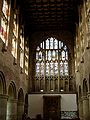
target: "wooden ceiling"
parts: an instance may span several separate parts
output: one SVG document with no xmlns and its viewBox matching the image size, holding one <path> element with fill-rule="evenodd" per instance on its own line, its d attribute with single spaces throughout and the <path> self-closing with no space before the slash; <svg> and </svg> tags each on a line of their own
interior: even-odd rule
<svg viewBox="0 0 90 120">
<path fill-rule="evenodd" d="M 24 23 L 27 29 L 27 31 L 31 33 L 31 32 L 44 31 L 60 31 L 67 30 L 73 32 L 75 32 L 75 24 L 78 20 L 78 8 L 77 10 L 78 2 L 80 0 L 23 0 L 22 3 L 22 10 Z"/>
</svg>

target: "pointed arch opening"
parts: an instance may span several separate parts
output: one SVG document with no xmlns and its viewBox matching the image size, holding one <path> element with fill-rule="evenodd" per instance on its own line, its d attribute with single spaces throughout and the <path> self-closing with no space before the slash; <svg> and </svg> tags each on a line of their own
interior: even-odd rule
<svg viewBox="0 0 90 120">
<path fill-rule="evenodd" d="M 16 87 L 14 82 L 12 80 L 9 86 L 8 91 L 9 99 L 16 99 L 16 95 L 17 97 L 16 92 Z"/>
<path fill-rule="evenodd" d="M 20 88 L 18 94 L 18 101 L 20 102 L 24 102 L 24 95 L 23 90 L 24 89 Z"/>
<path fill-rule="evenodd" d="M 6 94 L 6 84 L 5 77 L 3 73 L 3 72 L 0 71 L 0 94 Z"/>
</svg>

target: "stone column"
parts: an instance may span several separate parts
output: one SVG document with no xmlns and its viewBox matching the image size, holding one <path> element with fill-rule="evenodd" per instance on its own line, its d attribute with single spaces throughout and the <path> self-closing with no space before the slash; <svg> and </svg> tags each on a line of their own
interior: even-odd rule
<svg viewBox="0 0 90 120">
<path fill-rule="evenodd" d="M 88 97 L 89 103 L 89 120 L 90 120 L 90 93 L 88 93 Z"/>
<path fill-rule="evenodd" d="M 17 120 L 22 120 L 22 116 L 24 112 L 24 102 L 18 102 L 17 107 Z"/>
<path fill-rule="evenodd" d="M 17 100 L 15 99 L 9 99 L 7 103 L 7 119 L 5 120 L 17 120 Z"/>
<path fill-rule="evenodd" d="M 83 120 L 83 104 L 82 97 L 79 101 L 79 116 L 80 120 Z"/>
<path fill-rule="evenodd" d="M 7 106 L 7 100 L 8 96 L 6 95 L 4 95 L 0 94 L 0 120 L 6 120 L 6 116 Z"/>
<path fill-rule="evenodd" d="M 87 97 L 85 97 L 87 96 L 83 97 L 83 120 L 90 120 L 88 119 L 89 113 L 89 101 Z"/>
</svg>

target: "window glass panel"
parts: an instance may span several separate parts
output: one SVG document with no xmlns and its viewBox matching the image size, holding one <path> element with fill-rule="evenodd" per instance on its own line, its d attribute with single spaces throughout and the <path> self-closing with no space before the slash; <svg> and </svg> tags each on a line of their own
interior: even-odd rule
<svg viewBox="0 0 90 120">
<path fill-rule="evenodd" d="M 65 60 L 65 51 L 62 51 L 62 60 Z"/>
<path fill-rule="evenodd" d="M 49 49 L 48 54 L 48 60 L 51 60 L 51 51 Z"/>
<path fill-rule="evenodd" d="M 44 75 L 44 62 L 41 62 L 41 75 Z"/>
<path fill-rule="evenodd" d="M 55 51 L 55 57 L 57 61 L 58 59 L 58 50 Z"/>
<path fill-rule="evenodd" d="M 46 50 L 46 59 L 47 61 L 48 54 Z"/>
<path fill-rule="evenodd" d="M 54 64 L 54 70 L 56 71 L 54 71 L 56 76 L 57 74 L 58 76 L 58 63 L 57 60 Z"/>
<path fill-rule="evenodd" d="M 54 41 L 54 49 L 58 49 L 58 42 L 55 38 Z"/>
<path fill-rule="evenodd" d="M 39 45 L 36 50 L 39 51 L 40 49 Z"/>
<path fill-rule="evenodd" d="M 47 38 L 46 43 L 46 49 L 49 49 L 49 40 Z"/>
<path fill-rule="evenodd" d="M 46 62 L 46 75 L 50 76 L 49 75 L 49 62 Z"/>
<path fill-rule="evenodd" d="M 59 41 L 59 49 L 61 49 L 61 41 Z"/>
<path fill-rule="evenodd" d="M 50 63 L 50 76 L 51 74 L 53 77 L 54 73 L 53 75 L 54 71 L 53 70 L 54 66 L 52 65 L 54 65 L 52 61 Z"/>
<path fill-rule="evenodd" d="M 40 63 L 38 61 L 36 64 L 36 75 L 40 76 L 39 75 L 40 69 L 39 70 L 40 66 Z"/>
<path fill-rule="evenodd" d="M 44 41 L 43 43 L 43 50 L 44 48 Z"/>
<path fill-rule="evenodd" d="M 66 44 L 64 47 L 65 52 L 67 49 Z"/>
<path fill-rule="evenodd" d="M 53 49 L 53 38 L 50 38 L 50 49 Z"/>
<path fill-rule="evenodd" d="M 40 45 L 41 49 L 43 46 L 42 42 Z"/>
<path fill-rule="evenodd" d="M 60 75 L 63 76 L 63 71 L 64 73 L 63 69 L 64 70 L 63 62 L 61 60 L 60 65 Z"/>
<path fill-rule="evenodd" d="M 38 52 L 36 52 L 36 60 L 38 60 Z"/>
<path fill-rule="evenodd" d="M 29 54 L 29 50 L 27 46 L 25 46 L 25 72 L 27 76 L 28 74 L 28 66 Z"/>
<path fill-rule="evenodd" d="M 13 57 L 17 59 L 17 41 L 14 37 L 12 40 L 12 52 L 11 50 Z"/>
<path fill-rule="evenodd" d="M 55 60 L 55 50 L 53 50 L 52 53 L 52 60 Z"/>
<path fill-rule="evenodd" d="M 68 60 L 68 52 L 66 50 L 65 54 L 66 52 L 66 60 Z"/>
<path fill-rule="evenodd" d="M 2 10 L 7 20 L 11 19 L 10 18 L 10 7 L 6 0 L 3 0 L 3 5 Z"/>
<path fill-rule="evenodd" d="M 13 32 L 16 38 L 18 37 L 18 25 L 17 16 L 18 15 L 14 14 L 13 25 Z"/>
<path fill-rule="evenodd" d="M 20 67 L 23 68 L 23 67 L 24 63 L 23 65 L 24 59 L 24 54 L 22 50 L 20 52 Z"/>
<path fill-rule="evenodd" d="M 68 75 L 68 62 L 66 60 L 64 63 L 64 71 L 65 75 Z"/>
<path fill-rule="evenodd" d="M 41 62 L 42 58 L 42 52 L 40 50 L 38 57 L 40 58 L 38 58 Z"/>
</svg>

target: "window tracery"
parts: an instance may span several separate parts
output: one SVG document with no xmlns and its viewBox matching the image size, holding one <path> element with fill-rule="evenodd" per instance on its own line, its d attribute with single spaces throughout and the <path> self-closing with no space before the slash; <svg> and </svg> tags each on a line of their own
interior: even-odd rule
<svg viewBox="0 0 90 120">
<path fill-rule="evenodd" d="M 60 81 L 60 77 L 64 78 L 65 77 L 69 76 L 69 71 L 68 66 L 69 68 L 68 61 L 68 51 L 67 47 L 62 41 L 58 41 L 57 39 L 50 37 L 52 38 L 48 38 L 45 42 L 44 40 L 38 47 L 37 45 L 36 54 L 36 72 L 35 76 L 36 80 L 36 83 L 38 83 L 38 88 L 37 85 L 35 86 L 37 91 L 41 89 L 42 84 L 46 85 L 43 87 L 47 86 L 46 88 L 42 88 L 44 89 L 56 91 L 60 88 L 58 88 L 58 84 Z M 43 79 L 43 84 L 42 82 Z"/>
</svg>

